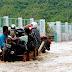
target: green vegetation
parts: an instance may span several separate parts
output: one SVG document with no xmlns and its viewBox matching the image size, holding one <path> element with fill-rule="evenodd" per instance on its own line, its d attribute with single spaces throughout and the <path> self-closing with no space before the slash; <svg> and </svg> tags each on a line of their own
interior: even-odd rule
<svg viewBox="0 0 72 72">
<path fill-rule="evenodd" d="M 29 18 L 33 17 L 33 9 L 34 11 L 34 18 L 38 20 L 38 19 L 42 19 L 43 18 L 47 20 L 45 21 L 59 21 L 66 22 L 67 20 L 67 13 L 68 15 L 68 21 L 71 22 L 72 22 L 72 0 L 0 0 L 0 17 L 7 15 L 11 18 L 15 18 L 20 17 L 27 19 L 25 18 L 29 19 Z"/>
<path fill-rule="evenodd" d="M 45 27 L 46 35 L 49 36 L 49 35 L 53 35 L 54 32 L 51 30 L 49 24 L 48 25 L 46 20 Z"/>
<path fill-rule="evenodd" d="M 49 33 L 51 31 L 49 25 L 47 24 L 47 20 L 45 24 L 45 29 L 46 33 Z"/>
</svg>

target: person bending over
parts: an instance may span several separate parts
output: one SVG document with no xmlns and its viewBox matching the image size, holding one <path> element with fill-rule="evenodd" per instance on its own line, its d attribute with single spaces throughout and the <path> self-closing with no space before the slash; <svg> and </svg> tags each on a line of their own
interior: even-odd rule
<svg viewBox="0 0 72 72">
<path fill-rule="evenodd" d="M 20 39 L 21 41 L 25 41 L 25 45 L 27 50 L 27 45 L 26 47 L 28 40 L 29 29 L 25 27 L 24 29 L 25 33 L 25 35 L 20 37 L 14 37 L 14 39 Z"/>
</svg>

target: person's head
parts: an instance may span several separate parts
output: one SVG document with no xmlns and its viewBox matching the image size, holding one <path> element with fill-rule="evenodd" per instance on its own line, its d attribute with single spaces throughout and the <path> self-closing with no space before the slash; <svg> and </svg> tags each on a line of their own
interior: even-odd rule
<svg viewBox="0 0 72 72">
<path fill-rule="evenodd" d="M 31 24 L 32 28 L 37 28 L 38 26 L 37 22 L 32 22 Z"/>
<path fill-rule="evenodd" d="M 30 31 L 29 28 L 25 27 L 24 30 L 26 35 L 29 35 Z"/>
<path fill-rule="evenodd" d="M 3 32 L 6 36 L 8 33 L 8 27 L 7 26 L 3 26 Z"/>
<path fill-rule="evenodd" d="M 15 29 L 16 28 L 15 24 L 12 24 L 11 27 L 11 29 Z"/>
<path fill-rule="evenodd" d="M 32 26 L 30 25 L 26 25 L 27 28 L 29 28 L 29 33 L 33 32 L 32 31 Z"/>
</svg>

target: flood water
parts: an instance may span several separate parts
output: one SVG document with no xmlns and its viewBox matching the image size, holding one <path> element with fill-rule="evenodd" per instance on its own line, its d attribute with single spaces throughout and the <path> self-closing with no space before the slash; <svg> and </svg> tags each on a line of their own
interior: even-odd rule
<svg viewBox="0 0 72 72">
<path fill-rule="evenodd" d="M 72 41 L 68 41 L 70 42 L 64 42 L 54 43 L 54 41 L 51 45 L 51 50 L 50 51 L 46 51 L 46 53 L 42 54 L 36 58 L 38 59 L 34 61 L 33 60 L 25 62 L 20 61 L 18 62 L 19 61 L 15 62 L 1 62 L 0 60 L 0 72 L 72 72 Z"/>
</svg>

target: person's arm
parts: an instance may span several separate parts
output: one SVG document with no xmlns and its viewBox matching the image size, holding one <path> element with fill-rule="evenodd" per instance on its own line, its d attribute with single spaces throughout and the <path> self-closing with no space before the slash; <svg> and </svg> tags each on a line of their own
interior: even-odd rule
<svg viewBox="0 0 72 72">
<path fill-rule="evenodd" d="M 14 39 L 21 39 L 18 37 L 14 37 Z"/>
<path fill-rule="evenodd" d="M 26 41 L 27 43 L 28 39 L 28 36 L 23 36 L 19 37 L 21 39 L 19 40 Z"/>
<path fill-rule="evenodd" d="M 20 38 L 20 40 L 25 41 L 25 36 L 18 37 Z"/>
<path fill-rule="evenodd" d="M 24 37 L 22 36 L 20 37 L 14 37 L 14 39 L 17 39 L 24 40 Z"/>
</svg>

